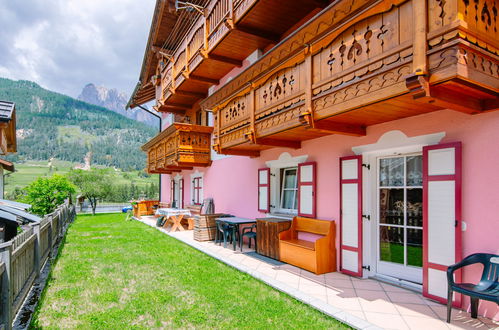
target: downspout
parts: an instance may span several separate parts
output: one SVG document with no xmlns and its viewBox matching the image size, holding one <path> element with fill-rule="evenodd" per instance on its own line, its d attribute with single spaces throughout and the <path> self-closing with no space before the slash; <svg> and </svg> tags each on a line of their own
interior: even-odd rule
<svg viewBox="0 0 499 330">
<path fill-rule="evenodd" d="M 138 107 L 143 110 L 159 119 L 159 132 L 163 131 L 162 130 L 162 117 L 159 115 L 142 106 L 137 104 L 137 108 Z M 161 200 L 162 184 L 162 177 L 160 173 L 159 175 L 159 200 Z"/>
</svg>

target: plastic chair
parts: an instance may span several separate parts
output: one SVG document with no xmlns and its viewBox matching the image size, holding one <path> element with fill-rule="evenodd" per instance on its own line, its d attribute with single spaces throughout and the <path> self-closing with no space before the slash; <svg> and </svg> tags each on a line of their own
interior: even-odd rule
<svg viewBox="0 0 499 330">
<path fill-rule="evenodd" d="M 499 305 L 499 284 L 498 280 L 499 274 L 499 255 L 480 253 L 476 253 L 467 257 L 460 262 L 456 264 L 449 266 L 447 270 L 448 288 L 447 319 L 447 323 L 450 323 L 452 304 L 452 297 L 453 291 L 470 296 L 471 302 L 471 318 L 477 318 L 478 306 L 479 299 L 493 301 Z M 465 283 L 455 283 L 453 273 L 460 268 L 477 263 L 481 263 L 483 266 L 483 270 L 479 284 Z"/>
<path fill-rule="evenodd" d="M 241 237 L 240 242 L 240 251 L 242 252 L 243 243 L 243 239 L 244 237 L 248 237 L 248 248 L 251 248 L 251 239 L 253 239 L 255 244 L 255 251 L 257 247 L 256 239 L 257 233 L 252 230 L 256 229 L 256 224 L 251 225 L 253 226 L 243 228 Z"/>
<path fill-rule="evenodd" d="M 235 236 L 237 237 L 233 237 L 233 230 L 234 226 L 221 221 L 217 221 L 217 228 L 218 232 L 222 234 L 225 249 L 227 246 L 228 239 L 231 244 L 234 238 L 235 239 L 237 241 L 239 233 L 235 230 Z M 219 240 L 219 245 L 221 245 L 221 240 Z"/>
</svg>

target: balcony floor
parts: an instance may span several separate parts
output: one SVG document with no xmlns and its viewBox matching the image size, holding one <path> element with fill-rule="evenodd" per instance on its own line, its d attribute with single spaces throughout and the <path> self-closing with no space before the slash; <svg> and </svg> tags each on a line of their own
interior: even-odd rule
<svg viewBox="0 0 499 330">
<path fill-rule="evenodd" d="M 142 217 L 140 221 L 165 233 L 225 263 L 262 281 L 280 291 L 284 292 L 297 299 L 355 328 L 364 329 L 373 329 L 377 328 L 392 329 L 499 329 L 499 322 L 482 317 L 473 320 L 468 312 L 453 309 L 451 324 L 445 323 L 446 313 L 446 306 L 422 297 L 419 293 L 371 279 L 360 279 L 337 272 L 320 275 L 316 275 L 300 268 L 258 255 L 253 249 L 243 248 L 243 252 L 232 250 L 232 246 L 225 248 L 210 242 L 199 242 L 194 240 L 192 231 L 187 231 L 170 233 L 166 230 L 155 226 L 156 221 L 155 217 Z"/>
</svg>

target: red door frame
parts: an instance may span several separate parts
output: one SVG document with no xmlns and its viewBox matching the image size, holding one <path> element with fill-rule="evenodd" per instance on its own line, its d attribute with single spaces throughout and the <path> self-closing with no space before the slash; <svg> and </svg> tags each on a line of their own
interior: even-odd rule
<svg viewBox="0 0 499 330">
<path fill-rule="evenodd" d="M 354 156 L 341 157 L 339 162 L 340 170 L 340 243 L 340 269 L 343 273 L 354 276 L 362 277 L 363 256 L 362 258 L 363 250 L 363 237 L 362 233 L 363 229 L 362 220 L 362 188 L 363 183 L 362 176 L 362 155 Z M 341 208 L 343 196 L 342 195 L 342 184 L 348 184 L 350 183 L 357 183 L 358 187 L 358 247 L 354 247 L 343 245 L 342 236 L 342 231 L 343 213 Z M 354 272 L 342 269 L 343 262 L 342 249 L 358 253 L 358 271 Z M 343 180 L 342 166 L 342 162 L 346 160 L 350 160 L 353 159 L 357 159 L 357 179 L 351 179 Z"/>
<path fill-rule="evenodd" d="M 462 237 L 461 233 L 462 219 L 462 199 L 461 195 L 462 187 L 462 142 L 453 142 L 451 143 L 441 144 L 423 147 L 423 295 L 442 303 L 447 303 L 447 299 L 442 298 L 428 293 L 428 279 L 429 267 L 441 271 L 447 271 L 447 266 L 428 262 L 428 197 L 428 185 L 430 181 L 449 181 L 451 180 L 455 182 L 455 215 L 456 219 L 455 234 L 455 262 L 462 260 Z M 438 175 L 428 176 L 428 152 L 432 150 L 445 149 L 454 148 L 455 152 L 455 174 L 451 175 Z M 455 294 L 455 299 L 453 303 L 454 307 L 461 307 L 461 294 Z M 460 270 L 455 273 L 455 278 L 456 282 L 461 282 L 462 274 Z"/>
</svg>

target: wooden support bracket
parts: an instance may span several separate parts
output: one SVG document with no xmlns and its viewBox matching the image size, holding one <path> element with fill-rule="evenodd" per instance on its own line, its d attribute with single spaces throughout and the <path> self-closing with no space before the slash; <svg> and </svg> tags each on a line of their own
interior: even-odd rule
<svg viewBox="0 0 499 330">
<path fill-rule="evenodd" d="M 217 85 L 219 84 L 219 80 L 205 77 L 190 74 L 188 75 L 187 75 L 186 79 L 190 79 L 190 80 L 202 83 Z"/>
<path fill-rule="evenodd" d="M 428 81 L 428 76 L 425 74 L 414 73 L 406 77 L 406 85 L 412 95 L 414 100 L 423 103 L 429 103 L 436 106 L 470 114 L 474 114 L 489 110 L 489 107 L 495 105 L 485 103 L 482 101 L 469 97 L 445 91 L 444 86 L 435 87 L 430 85 Z"/>
<path fill-rule="evenodd" d="M 242 61 L 237 59 L 230 58 L 225 56 L 210 54 L 202 49 L 201 54 L 204 59 L 212 60 L 218 62 L 234 65 L 238 67 L 242 67 Z"/>
</svg>

